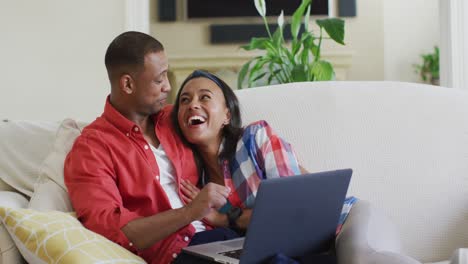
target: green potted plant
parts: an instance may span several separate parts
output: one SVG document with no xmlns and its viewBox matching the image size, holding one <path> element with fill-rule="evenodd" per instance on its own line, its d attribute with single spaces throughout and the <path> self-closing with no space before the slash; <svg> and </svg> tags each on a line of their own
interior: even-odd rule
<svg viewBox="0 0 468 264">
<path fill-rule="evenodd" d="M 338 43 L 344 45 L 344 21 L 336 18 L 319 19 L 315 21 L 319 28 L 319 35 L 317 36 L 313 33 L 309 26 L 310 10 L 312 0 L 302 0 L 301 4 L 295 11 L 292 16 L 290 28 L 292 37 L 290 45 L 286 43 L 283 33 L 284 27 L 284 13 L 282 11 L 277 20 L 278 26 L 274 34 L 271 34 L 266 17 L 266 7 L 265 0 L 254 0 L 255 6 L 265 25 L 269 37 L 252 38 L 249 44 L 241 47 L 243 49 L 248 51 L 255 50 L 263 51 L 263 55 L 255 57 L 243 65 L 239 72 L 238 79 L 238 88 L 241 89 L 245 83 L 249 88 L 260 84 L 283 83 L 309 81 L 318 81 L 333 80 L 335 76 L 333 66 L 328 62 L 321 59 L 321 49 L 322 41 L 329 38 Z M 304 25 L 304 30 L 300 32 L 302 24 Z M 324 31 L 327 33 L 328 37 L 324 36 Z"/>
<path fill-rule="evenodd" d="M 434 85 L 439 85 L 440 81 L 439 80 L 439 50 L 438 46 L 434 46 L 434 50 L 432 53 L 422 54 L 421 56 L 422 60 L 422 64 L 418 64 L 414 65 L 416 71 L 424 82 L 429 82 Z"/>
</svg>

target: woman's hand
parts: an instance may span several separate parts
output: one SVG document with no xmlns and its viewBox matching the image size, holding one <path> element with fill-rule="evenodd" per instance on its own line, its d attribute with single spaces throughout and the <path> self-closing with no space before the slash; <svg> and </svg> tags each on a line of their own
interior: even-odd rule
<svg viewBox="0 0 468 264">
<path fill-rule="evenodd" d="M 190 182 L 186 180 L 182 180 L 181 183 L 181 189 L 182 197 L 183 201 L 187 204 L 191 202 L 197 196 L 200 191 L 201 190 Z"/>
</svg>

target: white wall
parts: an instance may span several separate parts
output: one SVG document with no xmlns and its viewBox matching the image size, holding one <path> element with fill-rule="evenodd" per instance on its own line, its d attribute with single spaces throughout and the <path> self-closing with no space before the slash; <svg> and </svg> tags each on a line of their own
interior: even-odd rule
<svg viewBox="0 0 468 264">
<path fill-rule="evenodd" d="M 23 0 L 0 0 L 0 31 L 1 41 L 0 56 L 1 60 L 0 67 L 1 80 L 0 91 L 0 119 L 60 120 L 66 117 L 71 117 L 83 120 L 92 120 L 102 112 L 106 96 L 110 90 L 104 64 L 104 56 L 107 46 L 114 37 L 123 31 L 125 22 L 125 2 L 121 0 L 82 0 L 78 1 L 46 0 L 35 1 Z"/>
<path fill-rule="evenodd" d="M 419 54 L 433 52 L 434 46 L 439 44 L 440 35 L 439 32 L 439 0 L 383 0 L 384 16 L 384 56 L 385 80 L 390 80 L 414 82 L 420 82 L 419 76 L 414 71 L 413 64 L 420 64 L 422 61 Z"/>
<path fill-rule="evenodd" d="M 345 19 L 346 48 L 354 53 L 351 67 L 348 76 L 348 80 L 382 80 L 384 76 L 384 56 L 383 52 L 384 48 L 383 2 L 384 0 L 356 0 L 357 4 L 357 16 L 353 18 L 349 18 Z"/>
</svg>

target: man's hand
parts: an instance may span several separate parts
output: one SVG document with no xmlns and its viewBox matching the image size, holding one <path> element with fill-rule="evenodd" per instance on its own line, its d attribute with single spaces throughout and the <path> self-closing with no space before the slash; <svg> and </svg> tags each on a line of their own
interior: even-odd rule
<svg viewBox="0 0 468 264">
<path fill-rule="evenodd" d="M 209 215 L 212 209 L 217 210 L 226 204 L 230 191 L 230 189 L 224 186 L 213 183 L 208 183 L 196 194 L 190 196 L 191 201 L 187 205 L 187 209 L 189 209 L 192 215 L 195 220 L 200 220 Z M 189 185 L 185 185 L 186 188 Z M 188 196 L 186 193 L 184 196 Z M 187 198 L 182 198 L 185 200 Z"/>
<path fill-rule="evenodd" d="M 193 199 L 197 196 L 200 191 L 201 190 L 190 182 L 185 180 L 181 181 L 181 186 L 182 198 L 186 204 L 187 204 L 191 203 Z M 227 216 L 224 214 L 219 213 L 216 209 L 211 209 L 209 213 L 203 218 L 213 226 L 218 227 L 227 227 L 228 225 Z"/>
</svg>

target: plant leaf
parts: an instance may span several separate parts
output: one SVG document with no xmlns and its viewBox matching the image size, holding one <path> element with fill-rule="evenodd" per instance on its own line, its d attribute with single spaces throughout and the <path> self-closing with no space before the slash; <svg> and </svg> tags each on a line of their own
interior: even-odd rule
<svg viewBox="0 0 468 264">
<path fill-rule="evenodd" d="M 302 1 L 301 5 L 297 8 L 292 17 L 291 29 L 291 33 L 293 37 L 293 39 L 297 39 L 297 38 L 301 24 L 301 19 L 308 5 L 310 5 L 311 1 L 312 0 L 302 0 Z"/>
<path fill-rule="evenodd" d="M 311 5 L 309 5 L 306 11 L 304 19 L 304 23 L 305 31 L 308 32 L 309 32 L 309 23 L 310 17 Z"/>
<path fill-rule="evenodd" d="M 274 77 L 279 82 L 277 83 L 281 83 L 280 77 L 277 76 L 277 75 L 281 70 L 282 69 L 273 70 L 270 66 L 270 71 L 271 73 L 267 80 L 267 84 L 270 85 Z"/>
<path fill-rule="evenodd" d="M 253 61 L 248 61 L 248 62 L 244 64 L 238 74 L 238 78 L 237 87 L 238 89 L 242 89 L 243 88 L 242 85 L 245 79 L 245 77 L 249 68 L 250 64 Z"/>
<path fill-rule="evenodd" d="M 266 49 L 267 52 L 265 56 L 268 57 L 272 57 L 273 60 L 275 58 L 273 57 L 278 57 L 280 56 L 278 48 L 276 44 L 274 43 L 274 39 L 268 39 L 264 42 Z"/>
<path fill-rule="evenodd" d="M 414 65 L 414 67 L 416 71 L 420 76 L 423 81 L 425 81 L 439 78 L 439 49 L 436 45 L 433 52 L 431 53 L 426 54 L 422 54 L 419 56 L 423 59 L 422 64 L 418 64 Z"/>
<path fill-rule="evenodd" d="M 319 48 L 318 45 L 317 45 L 312 41 L 311 45 L 311 49 L 312 53 L 315 57 L 318 56 L 319 52 Z"/>
<path fill-rule="evenodd" d="M 282 34 L 282 30 L 279 26 L 274 33 L 273 35 L 273 39 L 274 47 L 275 45 L 276 49 L 279 49 L 281 46 L 282 41 L 283 37 Z"/>
<path fill-rule="evenodd" d="M 275 70 L 274 64 L 275 63 L 271 62 L 268 64 L 268 68 L 271 74 L 270 75 L 267 80 L 267 84 L 269 85 L 274 77 L 276 77 L 277 80 L 279 80 L 278 76 L 277 78 L 276 75 L 277 71 L 281 71 L 278 69 L 279 70 Z"/>
<path fill-rule="evenodd" d="M 248 45 L 241 46 L 241 48 L 248 51 L 256 49 L 263 50 L 265 50 L 267 47 L 267 42 L 270 40 L 267 38 L 254 38 L 253 37 Z"/>
<path fill-rule="evenodd" d="M 296 82 L 302 82 L 307 81 L 307 75 L 305 71 L 304 65 L 300 64 L 302 65 L 296 65 L 291 72 L 291 76 L 293 81 Z"/>
<path fill-rule="evenodd" d="M 338 43 L 345 45 L 344 40 L 344 20 L 336 18 L 328 18 L 326 19 L 321 19 L 316 21 L 319 27 L 323 28 L 332 39 Z"/>
<path fill-rule="evenodd" d="M 311 36 L 309 37 L 304 40 L 305 44 L 311 51 L 314 56 L 315 57 L 319 56 L 320 46 L 319 46 L 321 41 L 322 34 L 322 30 L 320 28 L 320 36 L 318 37 L 316 37 L 312 31 L 306 32 L 308 33 L 306 34 Z M 316 41 L 320 42 L 319 43 L 319 44 L 316 44 Z"/>
<path fill-rule="evenodd" d="M 256 60 L 260 59 L 262 57 L 258 56 L 254 58 L 245 63 L 240 70 L 238 74 L 238 81 L 237 85 L 238 89 L 242 89 L 243 88 L 242 85 L 243 84 L 249 68 L 251 63 Z"/>
<path fill-rule="evenodd" d="M 309 52 L 311 50 L 305 47 L 304 48 L 301 53 L 301 64 L 306 65 L 310 64 L 309 63 Z"/>
<path fill-rule="evenodd" d="M 296 40 L 293 40 L 292 43 L 292 54 L 295 55 L 296 55 L 296 54 L 299 50 L 301 46 L 301 45 L 300 41 Z"/>
<path fill-rule="evenodd" d="M 255 82 L 264 77 L 267 73 L 268 72 L 264 72 L 260 74 L 254 78 L 253 77 L 253 82 Z"/>
<path fill-rule="evenodd" d="M 290 50 L 285 48 L 284 51 L 285 52 L 287 57 L 289 61 L 294 62 L 294 57 Z"/>
<path fill-rule="evenodd" d="M 314 56 L 317 56 L 318 52 L 318 45 L 314 44 L 315 38 L 310 32 L 307 32 L 307 34 L 302 36 L 303 37 L 302 40 L 304 47 L 304 49 L 307 49 L 311 51 Z"/>
<path fill-rule="evenodd" d="M 260 71 L 267 62 L 267 60 L 265 60 L 259 59 L 251 69 L 250 72 L 248 82 L 248 86 L 251 87 L 253 86 L 254 82 L 254 80 L 257 75 L 256 75 L 258 71 Z"/>
<path fill-rule="evenodd" d="M 333 80 L 334 78 L 334 72 L 333 67 L 330 63 L 326 61 L 321 60 L 319 61 L 313 62 L 311 65 L 311 69 L 310 69 L 315 81 L 324 81 Z"/>
<path fill-rule="evenodd" d="M 273 79 L 275 75 L 272 74 L 268 77 L 267 81 L 267 85 L 270 85 L 272 81 L 272 79 Z"/>
</svg>

